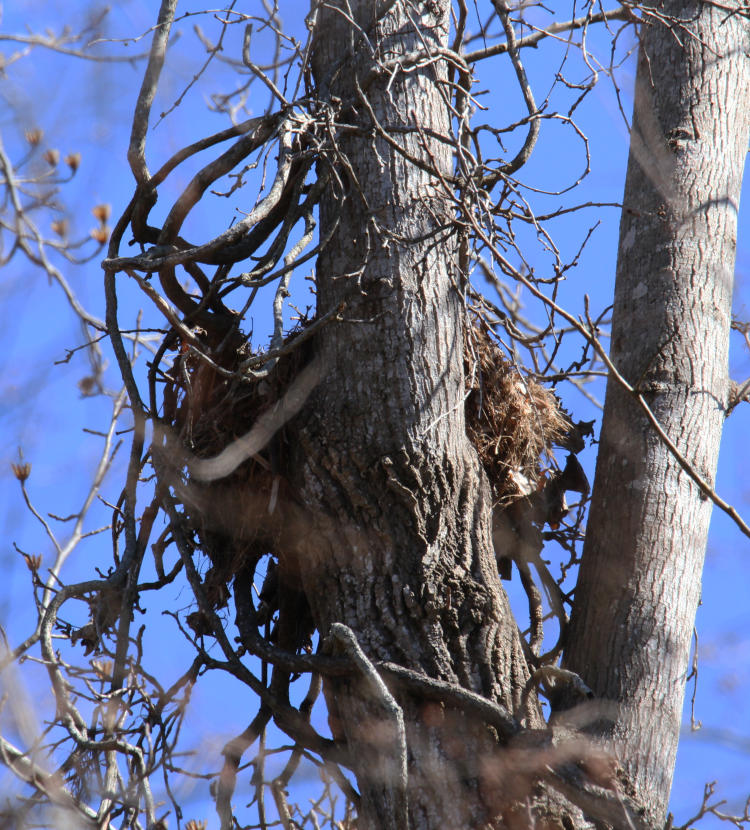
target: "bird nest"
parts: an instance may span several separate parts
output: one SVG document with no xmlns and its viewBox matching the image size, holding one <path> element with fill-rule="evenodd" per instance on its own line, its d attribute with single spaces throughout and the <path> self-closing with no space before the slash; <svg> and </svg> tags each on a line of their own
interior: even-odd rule
<svg viewBox="0 0 750 830">
<path fill-rule="evenodd" d="M 204 591 L 211 606 L 218 609 L 225 606 L 229 597 L 228 585 L 241 570 L 251 567 L 267 554 L 280 555 L 290 536 L 289 517 L 285 508 L 294 503 L 287 475 L 291 462 L 286 428 L 282 426 L 271 437 L 266 445 L 241 463 L 228 475 L 204 482 L 190 474 L 191 461 L 186 478 L 180 475 L 175 490 L 183 505 L 186 523 L 211 563 L 203 575 Z M 195 459 L 213 458 L 242 436 L 280 400 L 310 358 L 309 340 L 281 355 L 266 377 L 256 377 L 244 370 L 244 365 L 257 357 L 239 334 L 233 344 L 227 344 L 220 353 L 206 349 L 210 362 L 193 350 L 181 349 L 165 381 L 163 418 L 182 447 Z M 207 624 L 201 611 L 188 615 L 188 622 L 197 634 L 205 633 Z M 290 346 L 305 328 L 301 326 L 287 335 L 285 346 Z"/>
<path fill-rule="evenodd" d="M 250 372 L 243 372 L 243 365 L 257 356 L 245 343 L 239 333 L 234 343 L 227 344 L 220 353 L 208 351 L 210 362 L 192 350 L 182 350 L 169 376 L 164 395 L 164 419 L 175 431 L 184 447 L 199 458 L 209 458 L 219 454 L 232 441 L 245 434 L 259 418 L 279 401 L 310 356 L 308 344 L 304 343 L 298 348 L 291 348 L 278 358 L 272 370 L 266 376 L 255 376 Z M 282 460 L 274 456 L 280 449 L 278 441 L 271 441 L 268 446 L 248 461 L 242 475 L 246 476 L 256 469 L 280 468 Z M 301 324 L 287 335 L 284 346 L 291 347 L 304 328 Z"/>
<path fill-rule="evenodd" d="M 540 483 L 541 463 L 545 457 L 551 461 L 551 447 L 565 438 L 571 428 L 571 423 L 554 393 L 520 370 L 516 364 L 507 359 L 483 322 L 478 319 L 467 331 L 464 354 L 466 395 L 465 407 L 468 437 L 476 449 L 492 486 L 495 501 L 504 506 L 536 490 Z"/>
</svg>

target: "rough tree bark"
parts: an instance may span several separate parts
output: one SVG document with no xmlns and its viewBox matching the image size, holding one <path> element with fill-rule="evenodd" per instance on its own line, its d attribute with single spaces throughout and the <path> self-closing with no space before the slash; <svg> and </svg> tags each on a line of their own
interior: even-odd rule
<svg viewBox="0 0 750 830">
<path fill-rule="evenodd" d="M 450 204 L 437 177 L 424 171 L 376 133 L 375 117 L 406 153 L 450 175 L 452 162 L 450 147 L 439 140 L 451 132 L 444 61 L 401 75 L 389 88 L 389 77 L 371 75 L 376 63 L 425 47 L 433 49 L 447 46 L 450 2 L 393 5 L 378 21 L 379 2 L 350 1 L 354 25 L 337 2 L 321 10 L 313 66 L 316 81 L 356 130 L 336 137 L 343 162 L 335 170 L 340 179 L 321 204 L 320 234 L 336 231 L 317 264 L 317 298 L 319 315 L 344 304 L 343 321 L 322 331 L 316 346 L 323 373 L 300 440 L 306 453 L 300 491 L 319 519 L 302 574 L 318 628 L 325 633 L 335 621 L 350 626 L 369 659 L 393 661 L 434 678 L 457 683 L 518 713 L 528 672 L 517 630 L 499 581 L 490 539 L 491 502 L 488 483 L 465 432 L 463 361 L 465 314 Z M 408 808 L 410 828 L 477 827 L 497 808 L 488 781 L 492 741 L 486 731 L 435 706 L 401 696 L 409 748 Z M 338 684 L 327 689 L 333 731 L 340 730 L 356 749 L 355 768 L 362 795 L 360 819 L 364 828 L 405 827 L 399 793 L 398 743 L 392 718 L 355 685 Z M 532 722 L 541 725 L 537 711 L 532 711 Z"/>
<path fill-rule="evenodd" d="M 667 26 L 650 16 L 642 29 L 629 160 L 620 233 L 611 351 L 613 363 L 645 400 L 682 455 L 706 481 L 713 482 L 728 393 L 728 348 L 739 195 L 750 126 L 750 28 L 747 19 L 703 2 L 665 2 L 657 10 L 683 22 Z M 711 504 L 660 439 L 633 395 L 609 378 L 593 496 L 564 665 L 579 673 L 597 697 L 613 703 L 589 729 L 612 742 L 657 826 L 666 815 L 679 733 L 692 631 L 698 602 Z"/>
<path fill-rule="evenodd" d="M 390 77 L 375 67 L 412 51 L 447 47 L 449 2 L 380 5 L 360 0 L 320 8 L 312 70 L 321 96 L 352 128 L 336 135 L 337 163 L 319 169 L 332 183 L 320 209 L 320 235 L 333 234 L 317 265 L 318 314 L 341 308 L 343 321 L 321 331 L 315 347 L 323 375 L 300 430 L 299 493 L 317 518 L 306 545 L 302 579 L 320 632 L 339 622 L 350 626 L 368 659 L 393 662 L 464 687 L 503 705 L 532 727 L 543 725 L 537 705 L 521 706 L 529 669 L 497 572 L 489 532 L 491 506 L 487 482 L 465 432 L 463 401 L 464 275 L 459 273 L 450 202 L 435 171 L 451 173 L 450 115 L 444 63 L 437 62 Z M 680 23 L 649 16 L 643 30 L 614 307 L 612 357 L 697 472 L 712 481 L 727 398 L 727 352 L 737 207 L 749 118 L 741 105 L 750 90 L 747 22 L 706 4 L 671 3 L 658 10 Z M 587 727 L 614 747 L 656 827 L 665 817 L 679 731 L 691 635 L 711 507 L 652 427 L 633 396 L 610 380 L 592 510 L 564 665 L 580 674 L 599 699 Z M 510 825 L 513 798 L 528 795 L 527 780 L 498 754 L 496 739 L 463 715 L 396 693 L 406 727 L 408 786 L 400 761 L 400 725 L 384 694 L 378 698 L 365 680 L 327 683 L 332 730 L 358 751 L 353 763 L 362 796 L 360 819 L 364 827 L 474 827 L 499 814 Z M 582 819 L 562 806 L 556 819 L 571 827 Z"/>
</svg>

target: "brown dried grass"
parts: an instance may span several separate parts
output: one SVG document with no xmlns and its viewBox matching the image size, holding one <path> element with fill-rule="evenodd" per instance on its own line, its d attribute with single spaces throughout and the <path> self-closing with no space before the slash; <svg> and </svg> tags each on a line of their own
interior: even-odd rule
<svg viewBox="0 0 750 830">
<path fill-rule="evenodd" d="M 571 427 L 554 393 L 526 374 L 506 358 L 483 322 L 477 319 L 467 332 L 464 356 L 467 394 L 465 406 L 468 437 L 476 449 L 491 483 L 495 500 L 503 506 L 529 493 L 525 486 L 535 489 L 540 484 L 541 462 L 545 456 L 551 459 L 551 446 L 565 436 Z"/>
<path fill-rule="evenodd" d="M 184 361 L 184 367 L 176 367 L 171 373 L 175 380 L 168 393 L 176 403 L 169 413 L 165 405 L 165 418 L 179 435 L 186 448 L 199 457 L 205 458 L 217 455 L 232 441 L 248 432 L 260 416 L 273 407 L 282 396 L 309 358 L 309 348 L 304 344 L 299 348 L 281 356 L 274 369 L 267 378 L 258 380 L 248 376 L 242 379 L 222 377 L 211 365 L 194 354 L 177 358 Z M 253 352 L 246 346 L 238 347 L 236 343 L 226 348 L 223 354 L 211 354 L 212 360 L 229 372 L 236 372 L 244 361 L 253 356 Z M 251 467 L 263 468 L 263 464 L 251 459 L 243 467 L 243 478 Z M 287 345 L 302 331 L 301 326 L 287 336 Z M 267 447 L 260 455 L 269 462 L 271 448 Z M 273 465 L 278 471 L 284 467 L 276 457 Z M 279 448 L 274 440 L 274 452 Z"/>
</svg>

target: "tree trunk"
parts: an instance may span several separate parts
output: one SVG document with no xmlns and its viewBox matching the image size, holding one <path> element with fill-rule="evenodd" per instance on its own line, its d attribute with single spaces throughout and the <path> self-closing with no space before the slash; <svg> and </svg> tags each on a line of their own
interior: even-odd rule
<svg viewBox="0 0 750 830">
<path fill-rule="evenodd" d="M 704 479 L 713 483 L 728 394 L 728 350 L 738 204 L 750 122 L 750 28 L 747 19 L 703 2 L 666 2 L 658 10 L 682 21 L 668 27 L 644 11 L 637 75 L 631 144 L 620 232 L 611 351 L 612 362 L 644 398 L 679 451 Z M 612 741 L 653 821 L 661 823 L 666 814 L 678 741 L 692 631 L 698 602 L 711 505 L 653 429 L 635 398 L 609 377 L 593 496 L 564 665 L 578 673 L 599 697 L 612 704 L 608 711 L 598 709 L 590 731 Z"/>
<path fill-rule="evenodd" d="M 518 713 L 528 672 L 517 630 L 499 580 L 490 538 L 491 501 L 487 479 L 466 436 L 464 420 L 464 275 L 458 272 L 451 204 L 438 176 L 425 171 L 378 134 L 373 116 L 406 154 L 447 176 L 451 171 L 450 126 L 444 61 L 396 76 L 372 75 L 378 63 L 417 49 L 447 46 L 450 3 L 393 4 L 378 21 L 373 0 L 359 0 L 319 11 L 313 70 L 319 90 L 328 91 L 339 122 L 356 127 L 336 134 L 339 157 L 328 154 L 334 173 L 320 212 L 320 238 L 334 234 L 318 261 L 316 282 L 318 315 L 341 306 L 343 321 L 324 327 L 315 345 L 323 374 L 300 439 L 305 457 L 299 490 L 317 518 L 302 575 L 317 625 L 324 635 L 335 621 L 349 625 L 369 659 L 395 662 L 433 678 L 459 684 Z M 475 827 L 498 810 L 491 767 L 496 738 L 458 713 L 396 693 L 405 718 L 408 747 L 408 813 L 410 828 Z M 405 827 L 399 796 L 398 747 L 393 719 L 361 683 L 327 686 L 332 730 L 357 749 L 354 766 L 362 796 L 360 827 Z M 353 13 L 353 26 L 340 9 L 346 5 Z M 531 709 L 532 724 L 541 725 L 537 709 Z M 364 90 L 372 112 L 357 92 Z M 319 174 L 330 172 L 322 161 Z"/>
</svg>

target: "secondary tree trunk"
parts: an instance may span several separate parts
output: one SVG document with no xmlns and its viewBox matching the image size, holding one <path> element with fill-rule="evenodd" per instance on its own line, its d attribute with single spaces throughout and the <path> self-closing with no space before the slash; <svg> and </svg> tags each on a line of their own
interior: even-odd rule
<svg viewBox="0 0 750 830">
<path fill-rule="evenodd" d="M 324 373 L 300 439 L 305 456 L 300 485 L 304 500 L 318 518 L 302 573 L 317 625 L 324 635 L 335 621 L 350 626 L 369 659 L 393 661 L 434 678 L 457 683 L 517 712 L 528 673 L 518 633 L 500 584 L 490 540 L 491 500 L 487 481 L 465 432 L 463 358 L 465 314 L 451 206 L 438 176 L 427 172 L 379 135 L 373 116 L 405 153 L 445 175 L 451 173 L 452 153 L 439 137 L 451 135 L 444 61 L 396 75 L 377 74 L 377 66 L 412 50 L 447 46 L 450 3 L 394 4 L 376 21 L 380 2 L 357 0 L 319 11 L 313 69 L 316 82 L 338 113 L 338 120 L 356 128 L 336 133 L 339 156 L 328 155 L 336 171 L 320 212 L 320 237 L 336 230 L 317 263 L 317 302 L 319 315 L 341 306 L 344 320 L 324 328 L 315 346 Z M 408 809 L 410 828 L 469 828 L 485 822 L 498 808 L 492 750 L 498 745 L 488 732 L 457 713 L 400 694 L 409 745 Z M 362 796 L 361 827 L 401 827 L 394 723 L 363 683 L 328 685 L 332 728 L 357 749 L 354 766 Z M 353 11 L 353 24 L 341 9 Z"/>
<path fill-rule="evenodd" d="M 620 233 L 611 352 L 612 360 L 627 380 L 641 392 L 664 429 L 696 471 L 713 482 L 728 393 L 727 363 L 739 193 L 748 139 L 750 87 L 750 26 L 747 19 L 703 2 L 668 2 L 658 5 L 658 13 L 676 18 L 669 27 L 644 11 L 646 25 L 642 26 L 630 152 Z M 634 398 L 609 379 L 593 496 L 564 665 L 580 674 L 597 696 L 613 703 L 608 712 L 599 711 L 591 731 L 612 741 L 653 819 L 660 824 L 666 815 L 679 733 L 692 631 L 698 602 L 711 505 L 657 435 Z"/>
</svg>

